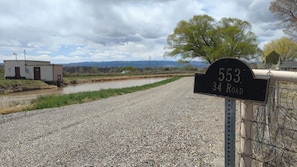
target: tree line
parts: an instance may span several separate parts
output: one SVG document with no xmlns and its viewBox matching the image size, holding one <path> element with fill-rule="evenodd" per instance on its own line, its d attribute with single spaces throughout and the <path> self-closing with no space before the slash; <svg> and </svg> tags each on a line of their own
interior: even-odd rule
<svg viewBox="0 0 297 167">
<path fill-rule="evenodd" d="M 200 70 L 195 67 L 191 65 L 186 65 L 182 67 L 159 67 L 151 68 L 153 67 L 136 68 L 132 66 L 114 67 L 105 67 L 85 66 L 63 66 L 63 72 L 65 76 L 70 75 L 93 75 L 104 74 L 108 75 L 109 74 L 128 73 L 150 73 L 174 72 L 178 72 L 193 71 Z"/>
</svg>

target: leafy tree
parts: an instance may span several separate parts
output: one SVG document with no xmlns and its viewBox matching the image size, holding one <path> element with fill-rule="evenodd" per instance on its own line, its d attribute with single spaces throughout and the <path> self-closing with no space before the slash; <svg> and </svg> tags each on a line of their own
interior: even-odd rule
<svg viewBox="0 0 297 167">
<path fill-rule="evenodd" d="M 274 65 L 278 63 L 280 56 L 277 52 L 273 51 L 267 56 L 266 57 L 266 64 L 269 65 Z"/>
<path fill-rule="evenodd" d="M 120 72 L 120 69 L 116 67 L 113 67 L 109 69 L 110 74 L 111 73 L 115 73 Z"/>
<path fill-rule="evenodd" d="M 133 72 L 137 71 L 135 70 L 137 69 L 131 66 L 124 66 L 126 67 L 122 67 L 121 70 L 121 71 L 125 71 L 125 70 Z"/>
<path fill-rule="evenodd" d="M 297 29 L 297 0 L 276 0 L 272 1 L 269 8 L 271 12 L 275 14 L 276 18 L 277 18 L 282 21 L 284 26 L 285 26 L 284 32 L 290 35 L 297 37 L 296 31 Z"/>
<path fill-rule="evenodd" d="M 154 70 L 150 67 L 145 67 L 144 70 L 149 71 Z"/>
<path fill-rule="evenodd" d="M 183 61 L 190 60 L 198 57 L 212 63 L 218 59 L 225 57 L 243 58 L 248 59 L 257 53 L 258 53 L 259 49 L 257 46 L 256 36 L 251 31 L 251 26 L 248 22 L 244 21 L 234 18 L 224 18 L 217 22 L 211 17 L 207 15 L 198 15 L 189 20 L 188 22 L 183 20 L 179 22 L 174 30 L 174 32 L 167 37 L 168 48 L 170 51 L 165 53 L 165 56 L 180 56 Z"/>
<path fill-rule="evenodd" d="M 183 67 L 184 70 L 189 71 L 195 71 L 197 69 L 193 66 L 191 65 L 187 65 Z"/>
<path fill-rule="evenodd" d="M 78 69 L 79 73 L 84 73 L 85 71 L 84 67 L 79 67 L 79 71 Z"/>
<path fill-rule="evenodd" d="M 0 65 L 0 73 L 4 73 L 4 66 Z"/>
<path fill-rule="evenodd" d="M 263 51 L 263 55 L 262 55 L 264 59 L 271 53 L 274 51 L 278 53 L 279 54 L 281 59 L 284 60 L 292 60 L 296 58 L 297 54 L 297 43 L 293 40 L 286 37 L 282 37 L 282 38 L 275 40 L 274 40 L 270 42 L 265 45 L 264 44 Z"/>
<path fill-rule="evenodd" d="M 93 73 L 98 73 L 99 72 L 97 67 L 93 67 L 95 66 L 91 67 L 90 72 Z"/>
</svg>

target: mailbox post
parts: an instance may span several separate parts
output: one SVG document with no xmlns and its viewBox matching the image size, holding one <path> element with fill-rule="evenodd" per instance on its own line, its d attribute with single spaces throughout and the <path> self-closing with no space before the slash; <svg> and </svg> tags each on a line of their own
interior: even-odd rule
<svg viewBox="0 0 297 167">
<path fill-rule="evenodd" d="M 236 107 L 235 103 L 236 103 L 235 99 L 225 98 L 225 166 L 232 167 L 236 166 L 235 165 L 235 122 L 236 114 L 235 109 L 236 111 Z"/>
<path fill-rule="evenodd" d="M 217 96 L 225 97 L 225 166 L 231 167 L 235 167 L 235 109 L 236 111 L 235 100 L 238 99 L 248 101 L 252 101 L 256 102 L 265 103 L 267 98 L 267 90 L 269 79 L 267 78 L 256 78 L 253 72 L 250 67 L 243 62 L 237 59 L 231 58 L 224 58 L 218 60 L 211 65 L 207 70 L 205 74 L 195 74 L 194 93 L 198 93 Z"/>
</svg>

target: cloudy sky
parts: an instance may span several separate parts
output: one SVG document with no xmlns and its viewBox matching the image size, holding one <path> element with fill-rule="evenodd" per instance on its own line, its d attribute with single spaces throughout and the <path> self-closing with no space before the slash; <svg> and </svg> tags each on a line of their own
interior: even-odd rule
<svg viewBox="0 0 297 167">
<path fill-rule="evenodd" d="M 0 0 L 0 63 L 7 59 L 24 59 L 24 49 L 26 52 L 26 59 L 35 60 L 45 60 L 54 63 L 64 63 L 88 61 L 141 60 L 164 60 L 163 53 L 164 55 L 167 36 L 172 33 L 178 22 L 182 20 L 188 20 L 195 15 L 206 14 L 218 20 L 224 17 L 238 18 L 247 21 L 252 24 L 252 31 L 257 35 L 260 49 L 266 43 L 274 39 L 278 39 L 284 35 L 281 29 L 277 24 L 278 22 L 269 11 L 270 0 L 230 0 L 226 1 L 220 0 L 21 0 Z M 166 60 L 176 60 L 171 58 L 166 58 Z"/>
</svg>

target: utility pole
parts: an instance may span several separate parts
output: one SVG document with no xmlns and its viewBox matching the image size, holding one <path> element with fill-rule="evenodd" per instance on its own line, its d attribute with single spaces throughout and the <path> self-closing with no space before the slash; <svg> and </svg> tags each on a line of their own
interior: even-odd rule
<svg viewBox="0 0 297 167">
<path fill-rule="evenodd" d="M 149 66 L 151 69 L 151 56 L 149 56 Z"/>
<path fill-rule="evenodd" d="M 14 52 L 13 55 L 15 55 L 17 61 L 17 53 Z"/>
<path fill-rule="evenodd" d="M 27 66 L 26 61 L 26 50 L 24 48 L 24 62 L 25 72 L 27 72 L 27 69 L 26 64 Z"/>
<path fill-rule="evenodd" d="M 26 50 L 24 50 L 24 59 L 26 62 Z"/>
</svg>

